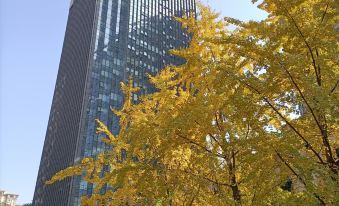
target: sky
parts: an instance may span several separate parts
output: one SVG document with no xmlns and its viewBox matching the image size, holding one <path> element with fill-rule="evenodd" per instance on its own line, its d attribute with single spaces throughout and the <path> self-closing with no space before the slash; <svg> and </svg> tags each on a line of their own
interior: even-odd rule
<svg viewBox="0 0 339 206">
<path fill-rule="evenodd" d="M 43 146 L 57 73 L 66 26 L 69 4 L 70 0 L 0 0 L 0 189 L 19 195 L 19 204 L 28 203 L 32 200 Z M 258 20 L 263 18 L 267 15 L 251 4 L 251 0 L 202 0 L 224 16 L 228 16 L 244 20 Z"/>
</svg>

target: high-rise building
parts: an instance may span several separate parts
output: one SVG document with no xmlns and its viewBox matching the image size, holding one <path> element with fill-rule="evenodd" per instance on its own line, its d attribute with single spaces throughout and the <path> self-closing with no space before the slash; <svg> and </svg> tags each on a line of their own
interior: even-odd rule
<svg viewBox="0 0 339 206">
<path fill-rule="evenodd" d="M 98 118 L 109 126 L 115 134 L 119 132 L 118 118 L 110 112 L 110 107 L 119 109 L 123 102 L 123 97 L 120 87 L 120 82 L 132 77 L 135 85 L 141 87 L 142 91 L 134 95 L 134 100 L 137 100 L 139 94 L 153 92 L 154 88 L 149 84 L 147 74 L 154 75 L 167 64 L 182 64 L 183 60 L 170 54 L 169 49 L 186 47 L 190 39 L 181 26 L 173 17 L 195 15 L 195 0 L 71 0 L 68 20 L 59 69 L 40 165 L 33 201 L 34 206 L 70 206 L 79 205 L 81 196 L 92 193 L 93 186 L 82 181 L 80 177 L 70 178 L 52 185 L 44 185 L 45 181 L 52 177 L 55 173 L 77 163 L 84 157 L 96 155 L 107 147 L 95 133 L 96 125 L 94 119 Z"/>
</svg>

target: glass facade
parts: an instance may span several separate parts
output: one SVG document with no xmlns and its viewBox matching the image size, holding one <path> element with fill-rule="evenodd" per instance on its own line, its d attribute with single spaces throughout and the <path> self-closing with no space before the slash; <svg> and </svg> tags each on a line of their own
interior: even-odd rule
<svg viewBox="0 0 339 206">
<path fill-rule="evenodd" d="M 96 128 L 95 119 L 99 119 L 105 123 L 112 129 L 113 133 L 117 134 L 119 130 L 118 118 L 110 111 L 110 107 L 118 109 L 122 106 L 123 96 L 120 87 L 120 82 L 132 77 L 135 85 L 143 89 L 133 97 L 136 102 L 140 94 L 154 92 L 154 88 L 149 84 L 147 74 L 154 75 L 166 65 L 171 64 L 179 65 L 185 62 L 183 60 L 170 54 L 169 49 L 187 47 L 190 37 L 181 27 L 180 23 L 174 20 L 173 16 L 184 16 L 195 15 L 195 0 L 96 0 L 93 19 L 87 64 L 85 71 L 80 71 L 86 73 L 85 83 L 82 85 L 83 93 L 77 104 L 81 105 L 81 114 L 77 116 L 78 122 L 77 136 L 71 138 L 77 139 L 73 147 L 74 154 L 73 159 L 76 164 L 84 157 L 94 156 L 108 148 L 101 140 L 102 137 L 95 133 Z M 68 190 L 67 203 L 62 205 L 80 205 L 80 196 L 91 194 L 94 186 L 86 184 L 78 177 L 70 180 Z M 70 11 L 77 9 L 79 5 L 93 0 L 73 0 Z M 67 32 L 74 32 L 74 28 L 68 28 Z M 61 205 L 50 203 L 41 205 Z M 39 174 L 43 166 L 41 164 Z M 78 13 L 82 11 L 72 11 Z M 71 65 L 68 69 L 73 69 Z M 46 140 L 48 135 L 47 131 Z"/>
</svg>

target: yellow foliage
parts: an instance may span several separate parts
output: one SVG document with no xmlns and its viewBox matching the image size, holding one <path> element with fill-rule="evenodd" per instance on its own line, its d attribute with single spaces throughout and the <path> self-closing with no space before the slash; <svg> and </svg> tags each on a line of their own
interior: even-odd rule
<svg viewBox="0 0 339 206">
<path fill-rule="evenodd" d="M 95 185 L 95 192 L 92 196 L 82 198 L 83 205 L 269 205 L 339 205 L 338 166 L 338 93 L 339 68 L 338 63 L 338 3 L 333 0 L 265 0 L 258 6 L 269 14 L 268 18 L 259 22 L 243 22 L 230 18 L 218 19 L 218 15 L 210 11 L 208 7 L 201 6 L 199 19 L 178 19 L 193 37 L 189 48 L 172 52 L 186 60 L 185 64 L 177 67 L 168 65 L 159 75 L 149 78 L 159 91 L 142 97 L 140 103 L 132 105 L 132 94 L 139 89 L 134 88 L 131 79 L 128 84 L 122 83 L 122 90 L 125 94 L 125 102 L 121 111 L 113 111 L 120 119 L 121 132 L 115 137 L 103 123 L 97 120 L 98 126 L 97 133 L 107 136 L 102 140 L 113 148 L 96 157 L 83 160 L 81 164 L 67 169 L 55 175 L 48 183 L 50 184 L 70 176 L 84 174 L 84 180 Z M 106 185 L 110 187 L 104 195 L 99 192 Z M 227 30 L 227 26 L 234 24 L 237 28 L 232 31 Z M 288 183 L 292 183 L 291 189 L 287 187 Z"/>
</svg>

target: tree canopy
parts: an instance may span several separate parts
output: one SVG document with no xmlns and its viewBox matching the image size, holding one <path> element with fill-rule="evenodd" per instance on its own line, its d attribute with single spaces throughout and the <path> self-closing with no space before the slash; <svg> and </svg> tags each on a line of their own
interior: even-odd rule
<svg viewBox="0 0 339 206">
<path fill-rule="evenodd" d="M 73 175 L 83 175 L 84 180 L 95 185 L 94 195 L 82 198 L 82 205 L 301 205 L 339 205 L 338 168 L 339 164 L 338 155 L 339 142 L 338 137 L 338 45 L 338 2 L 330 0 L 263 0 L 258 7 L 268 12 L 268 17 L 261 21 L 242 22 L 236 19 L 226 17 L 222 20 L 207 7 L 200 6 L 198 18 L 178 19 L 193 37 L 188 48 L 173 51 L 174 54 L 185 59 L 186 63 L 179 66 L 168 66 L 150 80 L 158 90 L 154 93 L 142 96 L 137 104 L 133 104 L 132 96 L 139 88 L 133 88 L 132 80 L 127 84 L 122 83 L 122 89 L 125 94 L 125 103 L 121 110 L 113 112 L 120 117 L 121 132 L 115 136 L 99 119 L 97 132 L 105 143 L 112 146 L 111 150 L 104 152 L 96 157 L 83 159 L 81 164 L 66 169 L 55 175 L 48 183 L 54 182 Z M 229 25 L 235 25 L 235 30 L 229 29 Z M 102 188 L 107 190 L 104 194 Z"/>
</svg>

